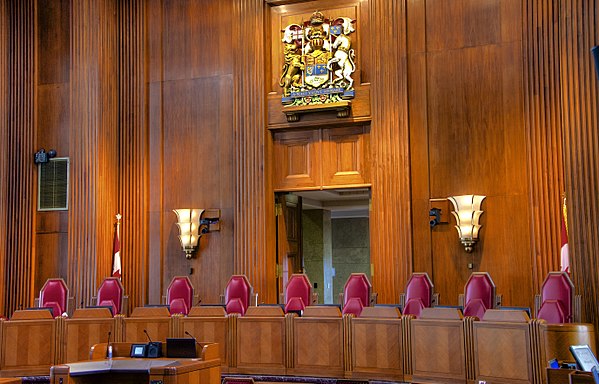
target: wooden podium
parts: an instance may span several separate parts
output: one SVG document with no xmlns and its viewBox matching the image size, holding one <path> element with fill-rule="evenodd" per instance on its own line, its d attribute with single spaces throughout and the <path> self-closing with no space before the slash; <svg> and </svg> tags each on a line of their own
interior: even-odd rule
<svg viewBox="0 0 599 384">
<path fill-rule="evenodd" d="M 130 358 L 128 352 L 132 343 L 113 343 L 113 359 L 96 359 L 74 363 L 53 366 L 50 371 L 50 384 L 89 384 L 110 382 L 130 384 L 219 384 L 221 374 L 218 344 L 202 344 L 197 358 Z M 106 350 L 106 343 L 94 346 L 91 353 L 92 358 L 96 357 Z"/>
</svg>

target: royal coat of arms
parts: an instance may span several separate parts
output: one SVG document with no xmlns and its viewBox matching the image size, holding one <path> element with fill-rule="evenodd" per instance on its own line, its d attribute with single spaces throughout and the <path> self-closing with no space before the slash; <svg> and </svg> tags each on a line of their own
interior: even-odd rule
<svg viewBox="0 0 599 384">
<path fill-rule="evenodd" d="M 279 85 L 283 88 L 282 103 L 286 106 L 309 106 L 335 103 L 354 98 L 355 94 L 352 75 L 356 69 L 354 61 L 355 55 L 350 36 L 355 30 L 354 26 L 355 20 L 345 17 L 339 17 L 335 19 L 327 19 L 321 12 L 317 11 L 303 25 L 293 24 L 288 25 L 283 31 L 284 55 L 284 63 Z"/>
</svg>

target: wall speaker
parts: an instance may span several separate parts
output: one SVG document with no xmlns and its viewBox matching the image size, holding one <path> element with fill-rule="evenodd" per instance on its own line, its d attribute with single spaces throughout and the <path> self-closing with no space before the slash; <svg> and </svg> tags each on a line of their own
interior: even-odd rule
<svg viewBox="0 0 599 384">
<path fill-rule="evenodd" d="M 162 356 L 162 342 L 150 342 L 147 347 L 146 356 L 149 358 L 157 358 Z"/>
<path fill-rule="evenodd" d="M 591 51 L 594 59 L 596 74 L 599 81 L 599 46 L 596 46 L 591 49 Z"/>
</svg>

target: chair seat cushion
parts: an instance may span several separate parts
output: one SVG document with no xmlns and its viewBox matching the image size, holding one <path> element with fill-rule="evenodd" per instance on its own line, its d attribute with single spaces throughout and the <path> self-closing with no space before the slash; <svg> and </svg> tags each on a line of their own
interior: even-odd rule
<svg viewBox="0 0 599 384">
<path fill-rule="evenodd" d="M 243 316 L 245 313 L 246 309 L 241 299 L 239 298 L 232 298 L 227 302 L 226 306 L 226 310 L 227 314 L 235 313 L 239 313 Z"/>
<path fill-rule="evenodd" d="M 356 316 L 357 317 L 359 317 L 363 309 L 362 301 L 361 299 L 357 297 L 352 297 L 354 298 L 349 299 L 343 308 L 343 312 L 342 310 L 343 315 L 348 314 L 352 314 Z"/>
<path fill-rule="evenodd" d="M 189 311 L 189 309 L 184 299 L 182 298 L 176 298 L 170 301 L 169 309 L 171 314 L 180 314 L 187 315 Z"/>
<path fill-rule="evenodd" d="M 113 316 L 119 313 L 116 305 L 113 300 L 106 299 L 101 301 L 98 304 L 98 306 L 103 306 L 110 307 L 112 312 L 112 314 Z"/>
<path fill-rule="evenodd" d="M 290 297 L 285 307 L 285 313 L 294 312 L 301 313 L 305 308 L 305 304 L 302 298 L 300 297 Z"/>
<path fill-rule="evenodd" d="M 464 316 L 470 316 L 477 317 L 482 320 L 484 313 L 485 313 L 487 308 L 486 307 L 481 299 L 471 299 L 467 304 L 464 309 Z"/>
<path fill-rule="evenodd" d="M 566 316 L 561 302 L 557 300 L 545 300 L 540 308 L 538 313 L 537 318 L 545 320 L 548 324 L 559 324 L 567 322 Z"/>
<path fill-rule="evenodd" d="M 422 309 L 426 307 L 423 302 L 421 298 L 412 298 L 407 301 L 403 310 L 403 314 L 406 315 L 412 315 L 416 317 L 417 318 L 419 317 L 422 310 Z"/>
</svg>

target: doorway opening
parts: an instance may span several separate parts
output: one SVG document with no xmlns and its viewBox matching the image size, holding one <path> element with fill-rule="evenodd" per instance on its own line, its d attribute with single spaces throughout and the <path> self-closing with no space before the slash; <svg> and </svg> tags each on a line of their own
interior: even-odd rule
<svg viewBox="0 0 599 384">
<path fill-rule="evenodd" d="M 300 191 L 277 194 L 278 212 L 282 214 L 277 219 L 277 259 L 279 274 L 279 288 L 281 293 L 291 273 L 306 273 L 318 295 L 319 304 L 338 304 L 338 296 L 343 290 L 344 285 L 351 273 L 364 273 L 371 278 L 369 220 L 370 188 L 347 188 L 340 189 L 313 191 Z"/>
</svg>

